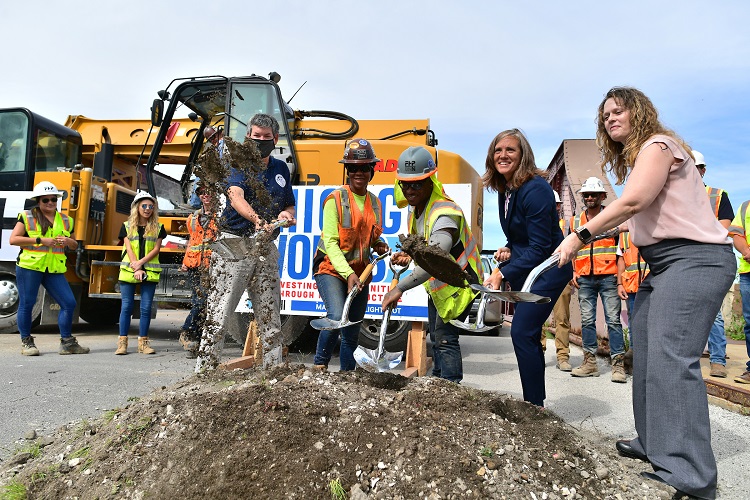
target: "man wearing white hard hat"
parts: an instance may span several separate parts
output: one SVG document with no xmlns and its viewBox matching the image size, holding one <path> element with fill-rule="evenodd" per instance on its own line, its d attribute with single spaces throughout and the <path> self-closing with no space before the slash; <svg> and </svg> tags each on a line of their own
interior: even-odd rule
<svg viewBox="0 0 750 500">
<path fill-rule="evenodd" d="M 596 354 L 598 348 L 596 322 L 597 297 L 601 297 L 607 326 L 612 364 L 611 382 L 626 383 L 624 367 L 624 338 L 620 320 L 621 300 L 618 294 L 618 273 L 616 264 L 618 243 L 616 238 L 605 238 L 582 247 L 577 253 L 574 263 L 575 270 L 572 285 L 579 289 L 578 295 L 581 312 L 582 336 L 584 359 L 582 365 L 572 371 L 571 375 L 575 377 L 599 376 Z M 586 208 L 582 213 L 571 218 L 570 228 L 575 231 L 599 214 L 605 208 L 602 204 L 607 196 L 602 180 L 590 176 L 582 185 L 580 192 Z"/>
<path fill-rule="evenodd" d="M 723 315 L 720 308 L 710 331 L 706 350 L 710 360 L 710 376 L 720 378 L 727 378 L 726 361 L 726 338 Z M 704 183 L 714 214 L 719 222 L 724 227 L 728 229 L 735 215 L 726 190 L 709 186 Z M 697 150 L 692 151 L 696 166 L 701 176 L 704 177 L 706 170 L 706 163 L 704 155 Z"/>
</svg>

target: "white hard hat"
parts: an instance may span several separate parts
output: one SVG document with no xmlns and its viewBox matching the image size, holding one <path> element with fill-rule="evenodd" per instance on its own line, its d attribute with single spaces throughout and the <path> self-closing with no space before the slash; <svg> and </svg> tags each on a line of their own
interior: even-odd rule
<svg viewBox="0 0 750 500">
<path fill-rule="evenodd" d="M 45 195 L 60 195 L 64 200 L 67 196 L 67 192 L 58 190 L 55 185 L 48 181 L 42 181 L 37 184 L 34 188 L 29 198 L 32 199 Z"/>
<path fill-rule="evenodd" d="M 701 166 L 701 165 L 705 167 L 706 165 L 705 159 L 702 153 L 698 152 L 700 151 L 693 150 L 692 152 L 693 158 L 694 156 L 696 166 Z"/>
<path fill-rule="evenodd" d="M 584 193 L 606 193 L 603 183 L 599 178 L 595 177 L 590 177 L 584 181 L 579 192 Z"/>
<path fill-rule="evenodd" d="M 559 194 L 555 191 L 553 190 L 555 201 L 555 203 L 561 203 L 561 200 Z"/>
<path fill-rule="evenodd" d="M 138 191 L 135 196 L 131 204 L 131 208 L 139 202 L 144 199 L 150 199 L 155 202 L 155 198 L 147 192 L 145 191 Z"/>
</svg>

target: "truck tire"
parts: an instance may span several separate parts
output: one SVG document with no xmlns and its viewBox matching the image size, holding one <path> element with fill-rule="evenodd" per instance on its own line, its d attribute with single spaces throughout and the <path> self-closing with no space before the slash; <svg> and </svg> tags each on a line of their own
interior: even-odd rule
<svg viewBox="0 0 750 500">
<path fill-rule="evenodd" d="M 79 314 L 80 318 L 92 325 L 99 326 L 110 326 L 118 323 L 121 306 L 121 300 L 117 299 L 103 299 L 91 298 L 86 295 L 81 298 L 80 310 Z"/>
<path fill-rule="evenodd" d="M 405 351 L 409 333 L 411 326 L 411 322 L 407 321 L 389 321 L 389 323 L 384 346 L 387 351 L 392 352 Z M 369 349 L 374 349 L 378 347 L 381 322 L 381 320 L 369 319 L 364 319 L 361 324 L 359 339 L 359 345 Z"/>
<path fill-rule="evenodd" d="M 3 272 L 0 276 L 0 334 L 11 334 L 18 333 L 17 318 L 17 314 L 19 294 L 15 274 L 7 272 Z M 40 287 L 35 304 L 32 310 L 32 328 L 39 325 L 41 319 L 42 305 L 42 299 L 44 291 L 42 287 Z"/>
<path fill-rule="evenodd" d="M 292 315 L 281 315 L 283 342 L 284 346 L 291 346 L 298 340 L 305 330 L 308 322 L 310 318 L 306 316 Z"/>
</svg>

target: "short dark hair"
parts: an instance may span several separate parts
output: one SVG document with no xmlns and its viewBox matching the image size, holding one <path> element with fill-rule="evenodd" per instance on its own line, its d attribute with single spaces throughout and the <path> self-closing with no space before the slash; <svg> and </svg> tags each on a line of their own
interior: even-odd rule
<svg viewBox="0 0 750 500">
<path fill-rule="evenodd" d="M 247 131 L 248 135 L 252 126 L 271 129 L 274 136 L 278 136 L 279 132 L 280 126 L 278 122 L 273 116 L 267 114 L 259 113 L 253 116 L 248 125 Z"/>
</svg>

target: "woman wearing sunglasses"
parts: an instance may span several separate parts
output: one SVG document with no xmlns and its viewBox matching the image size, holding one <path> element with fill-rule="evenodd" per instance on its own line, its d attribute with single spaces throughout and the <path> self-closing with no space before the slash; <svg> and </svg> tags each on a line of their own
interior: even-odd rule
<svg viewBox="0 0 750 500">
<path fill-rule="evenodd" d="M 340 366 L 341 371 L 354 370 L 356 365 L 353 354 L 357 347 L 360 326 L 358 322 L 363 318 L 367 307 L 369 278 L 363 283 L 358 279 L 370 260 L 371 248 L 380 254 L 388 251 L 388 245 L 379 239 L 382 232 L 382 212 L 378 198 L 366 189 L 374 174 L 374 167 L 378 160 L 370 143 L 363 139 L 354 139 L 348 143 L 341 163 L 345 165 L 349 183 L 334 191 L 324 202 L 322 233 L 314 260 L 313 271 L 318 290 L 326 308 L 328 318 L 338 322 L 341 318 L 346 297 L 354 286 L 361 290 L 352 301 L 348 318 L 355 323 L 341 329 Z M 327 370 L 340 330 L 322 330 L 319 336 L 314 362 L 315 368 L 319 370 Z"/>
<path fill-rule="evenodd" d="M 118 345 L 115 355 L 127 355 L 128 335 L 134 303 L 136 284 L 140 283 L 140 311 L 138 352 L 144 354 L 152 354 L 156 352 L 150 345 L 148 335 L 150 323 L 152 302 L 161 271 L 158 257 L 162 241 L 167 235 L 164 226 L 159 223 L 157 202 L 149 193 L 142 191 L 136 194 L 132 203 L 129 219 L 124 222 L 118 237 L 123 241 L 122 263 L 119 275 L 119 282 L 122 298 L 122 306 L 120 316 Z"/>
<path fill-rule="evenodd" d="M 17 312 L 17 320 L 22 342 L 22 354 L 28 356 L 38 356 L 39 352 L 30 333 L 32 325 L 32 314 L 40 286 L 44 287 L 60 306 L 58 322 L 61 338 L 59 354 L 89 354 L 89 348 L 80 346 L 72 333 L 72 321 L 76 300 L 65 277 L 66 265 L 65 248 L 75 249 L 78 243 L 71 236 L 73 228 L 73 219 L 57 211 L 57 203 L 65 193 L 58 190 L 51 182 L 43 181 L 35 186 L 30 198 L 37 201 L 38 205 L 19 214 L 18 221 L 9 238 L 9 244 L 21 247 L 16 266 L 16 273 L 19 295 L 19 304 Z"/>
</svg>

